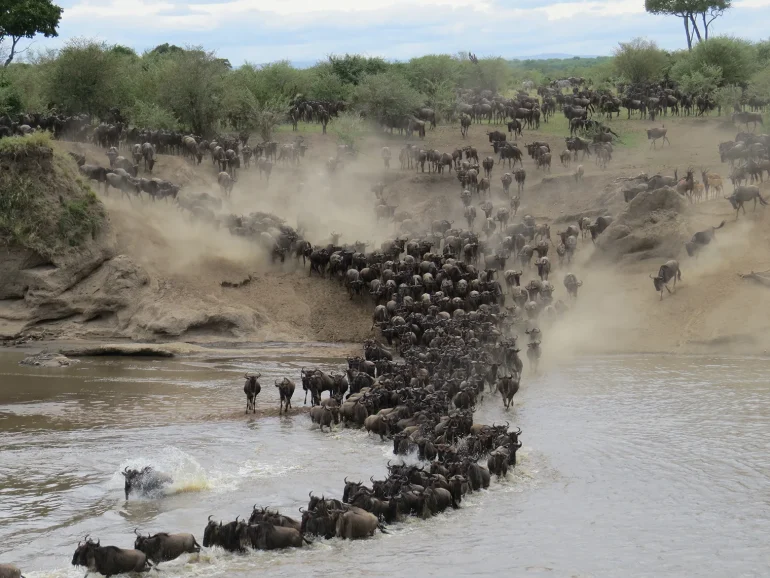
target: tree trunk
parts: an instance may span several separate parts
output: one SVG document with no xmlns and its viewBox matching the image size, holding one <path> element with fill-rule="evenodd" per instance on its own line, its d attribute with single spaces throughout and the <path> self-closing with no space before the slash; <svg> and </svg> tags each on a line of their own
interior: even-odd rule
<svg viewBox="0 0 770 578">
<path fill-rule="evenodd" d="M 709 24 L 706 20 L 706 16 L 705 12 L 701 13 L 704 29 L 704 39 L 708 41 L 708 32 Z"/>
<path fill-rule="evenodd" d="M 691 13 L 690 12 L 689 17 L 693 27 L 693 30 L 698 39 L 698 41 L 702 41 L 702 37 L 695 18 L 693 14 Z"/>
<path fill-rule="evenodd" d="M 683 18 L 686 34 L 688 46 L 688 50 L 692 51 L 692 40 L 689 29 L 689 21 L 688 19 L 685 15 Z"/>
<path fill-rule="evenodd" d="M 5 61 L 4 67 L 8 67 L 13 60 L 14 59 L 16 46 L 21 37 L 12 36 L 12 43 L 9 55 Z"/>
</svg>

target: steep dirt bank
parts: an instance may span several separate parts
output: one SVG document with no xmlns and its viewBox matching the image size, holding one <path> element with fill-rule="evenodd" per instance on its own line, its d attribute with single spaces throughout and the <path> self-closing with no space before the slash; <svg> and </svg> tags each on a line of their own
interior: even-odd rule
<svg viewBox="0 0 770 578">
<path fill-rule="evenodd" d="M 156 341 L 284 340 L 291 341 L 358 341 L 370 335 L 371 305 L 352 303 L 338 284 L 312 278 L 290 258 L 285 264 L 270 264 L 254 242 L 196 220 L 170 203 L 130 202 L 114 193 L 101 197 L 109 214 L 114 241 L 109 258 L 62 297 L 73 306 L 51 318 L 15 319 L 6 312 L 23 304 L 0 300 L 0 333 L 43 330 L 68 338 L 129 338 Z M 655 250 L 621 251 L 622 255 L 594 255 L 605 250 L 581 239 L 574 263 L 560 267 L 555 258 L 552 279 L 557 297 L 566 300 L 561 279 L 568 270 L 584 281 L 579 298 L 565 318 L 552 326 L 544 322 L 547 355 L 552 358 L 582 352 L 702 351 L 713 348 L 760 352 L 770 348 L 770 310 L 767 289 L 739 278 L 738 273 L 770 269 L 765 211 L 761 209 L 737 220 L 727 201 L 720 198 L 696 205 L 677 208 L 674 231 L 664 222 L 649 223 L 638 215 L 628 222 L 639 223 L 641 235 L 656 234 L 662 241 Z M 309 240 L 326 243 L 332 231 L 340 233 L 342 242 L 368 241 L 369 249 L 397 232 L 395 225 L 376 220 L 371 185 L 380 179 L 387 183 L 384 198 L 417 222 L 444 218 L 464 223 L 455 173 L 440 175 L 398 170 L 397 155 L 403 140 L 387 135 L 371 137 L 361 145 L 362 155 L 331 175 L 323 164 L 336 153 L 333 135 L 303 134 L 310 148 L 300 167 L 276 165 L 269 184 L 254 170 L 241 172 L 231 199 L 223 199 L 222 213 L 271 212 L 304 229 Z M 562 167 L 555 161 L 550 175 L 539 173 L 524 153 L 527 182 L 519 215 L 529 213 L 558 231 L 582 216 L 612 215 L 618 220 L 627 207 L 622 195 L 623 178 L 644 173 L 673 174 L 674 168 L 706 168 L 727 175 L 727 168 L 718 164 L 717 143 L 735 136 L 715 122 L 666 119 L 673 146 L 651 151 L 645 141 L 616 149 L 610 169 L 601 170 L 589 159 L 582 161 L 587 175 L 581 184 L 571 178 L 576 166 Z M 215 170 L 208 159 L 198 168 L 177 157 L 160 156 L 154 175 L 183 184 L 183 194 L 205 192 L 219 196 Z M 492 153 L 483 128 L 474 124 L 469 140 L 463 142 L 456 127 L 441 127 L 428 133 L 425 145 L 445 152 L 468 143 L 478 148 L 481 157 Z M 683 277 L 676 294 L 660 302 L 649 278 L 668 257 L 681 260 Z M 728 221 L 715 242 L 695 260 L 688 259 L 680 244 L 693 233 L 724 220 Z M 556 160 L 564 139 L 547 126 L 539 133 L 528 132 L 522 142 L 550 141 Z M 84 152 L 90 162 L 107 163 L 102 150 L 66 142 L 64 146 Z M 492 178 L 493 204 L 502 206 L 501 168 L 496 165 Z M 384 144 L 393 150 L 392 168 L 385 172 L 378 154 Z M 251 276 L 251 282 L 235 289 L 221 286 L 222 281 L 238 283 Z M 90 296 L 97 296 L 102 306 L 88 308 Z M 632 126 L 637 132 L 648 125 L 637 120 Z M 282 133 L 281 139 L 288 142 L 294 135 Z"/>
</svg>

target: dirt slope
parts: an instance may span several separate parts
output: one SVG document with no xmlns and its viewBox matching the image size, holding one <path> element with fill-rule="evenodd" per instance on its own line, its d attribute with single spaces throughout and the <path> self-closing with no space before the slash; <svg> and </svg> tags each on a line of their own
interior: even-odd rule
<svg viewBox="0 0 770 578">
<path fill-rule="evenodd" d="M 323 340 L 359 340 L 370 333 L 370 304 L 351 306 L 343 290 L 331 282 L 310 279 L 292 263 L 271 266 L 254 244 L 194 220 L 168 203 L 130 202 L 114 194 L 104 199 L 116 235 L 118 252 L 130 257 L 151 279 L 135 308 L 105 323 L 100 332 L 127 333 L 136 339 L 210 339 L 229 338 Z M 557 345 L 547 349 L 557 355 L 585 351 L 690 351 L 712 346 L 760 351 L 770 347 L 770 310 L 767 289 L 740 279 L 738 272 L 770 269 L 765 209 L 736 218 L 728 203 L 720 198 L 682 209 L 680 227 L 682 237 L 726 219 L 728 224 L 717 233 L 717 241 L 695 261 L 673 246 L 648 261 L 644 252 L 619 264 L 591 258 L 595 249 L 590 240 L 581 241 L 575 262 L 555 269 L 552 275 L 558 298 L 564 298 L 562 277 L 569 269 L 585 282 L 569 316 L 547 330 L 546 337 Z M 397 156 L 404 139 L 386 134 L 374 135 L 361 144 L 361 156 L 330 175 L 323 163 L 337 152 L 333 135 L 300 132 L 310 146 L 300 166 L 275 166 L 269 186 L 254 169 L 241 172 L 231 199 L 225 199 L 222 211 L 243 214 L 258 210 L 276 213 L 293 226 L 301 226 L 313 242 L 325 242 L 332 231 L 340 233 L 343 242 L 368 241 L 370 247 L 398 232 L 394 224 L 376 222 L 371 184 L 382 179 L 386 182 L 385 199 L 415 220 L 446 218 L 463 224 L 460 189 L 455 176 L 399 171 Z M 652 123 L 613 121 L 626 146 L 617 146 L 611 167 L 601 171 L 590 158 L 582 161 L 587 175 L 581 184 L 571 178 L 577 166 L 559 167 L 558 154 L 564 147 L 564 124 L 561 119 L 537 132 L 526 132 L 523 141 L 544 140 L 550 143 L 556 159 L 550 174 L 539 173 L 524 153 L 528 176 L 520 211 L 552 224 L 554 232 L 582 215 L 621 214 L 625 209 L 618 179 L 642 173 L 682 174 L 689 167 L 727 173 L 727 167 L 718 163 L 717 143 L 733 138 L 737 129 L 725 129 L 718 120 L 664 119 L 673 146 L 651 151 L 641 132 Z M 160 156 L 154 175 L 183 184 L 185 192 L 206 192 L 219 196 L 215 170 L 209 160 L 195 168 L 179 157 Z M 428 133 L 423 146 L 448 152 L 467 143 L 478 148 L 480 157 L 493 154 L 483 126 L 473 125 L 469 139 L 463 142 L 456 127 L 441 127 Z M 683 279 L 675 294 L 659 302 L 649 277 L 667 257 L 681 260 Z M 89 162 L 107 163 L 102 151 L 90 146 L 66 143 L 87 155 Z M 495 166 L 492 179 L 494 205 L 506 203 L 500 185 L 501 167 Z M 386 172 L 379 157 L 382 145 L 393 150 L 392 168 Z M 252 274 L 252 282 L 240 288 L 221 288 L 221 281 L 239 282 Z M 283 132 L 278 139 L 287 143 L 296 135 Z"/>
</svg>

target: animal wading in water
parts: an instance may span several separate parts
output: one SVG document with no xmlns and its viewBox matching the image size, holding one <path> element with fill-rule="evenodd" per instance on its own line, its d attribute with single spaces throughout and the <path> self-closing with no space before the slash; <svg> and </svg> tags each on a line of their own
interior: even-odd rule
<svg viewBox="0 0 770 578">
<path fill-rule="evenodd" d="M 127 501 L 131 493 L 143 495 L 151 495 L 157 492 L 167 485 L 171 484 L 173 480 L 169 475 L 159 472 L 148 466 L 146 466 L 140 470 L 126 468 L 121 472 L 124 477 L 124 485 L 125 497 Z"/>
<path fill-rule="evenodd" d="M 257 380 L 261 377 L 261 373 L 254 375 L 250 375 L 246 372 L 245 377 L 244 392 L 247 398 L 247 403 L 246 412 L 247 414 L 250 410 L 254 413 L 256 413 L 256 400 L 257 396 L 261 391 L 261 386 Z"/>
</svg>

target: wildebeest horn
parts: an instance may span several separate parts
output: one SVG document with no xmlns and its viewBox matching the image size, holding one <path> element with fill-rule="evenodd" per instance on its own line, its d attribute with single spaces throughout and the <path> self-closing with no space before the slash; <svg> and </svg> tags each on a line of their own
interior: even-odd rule
<svg viewBox="0 0 770 578">
<path fill-rule="evenodd" d="M 237 523 L 238 521 L 239 516 L 236 516 L 235 522 Z"/>
<path fill-rule="evenodd" d="M 212 519 L 213 515 L 209 515 L 208 518 L 208 522 L 211 522 L 211 517 Z"/>
<path fill-rule="evenodd" d="M 346 476 L 344 479 L 344 483 L 346 484 L 348 483 L 347 478 Z"/>
<path fill-rule="evenodd" d="M 96 545 L 98 547 L 100 547 L 100 539 L 98 539 Z"/>
<path fill-rule="evenodd" d="M 299 507 L 298 509 L 300 513 L 304 514 L 305 512 L 305 511 L 303 507 Z"/>
<path fill-rule="evenodd" d="M 312 497 L 312 489 L 309 493 L 309 496 L 312 500 L 313 495 Z"/>
<path fill-rule="evenodd" d="M 137 527 L 136 529 L 135 527 L 134 532 L 137 536 L 141 536 L 140 535 L 137 530 L 139 529 Z"/>
<path fill-rule="evenodd" d="M 652 274 L 649 274 L 649 277 L 652 279 L 656 278 L 652 276 Z"/>
</svg>

